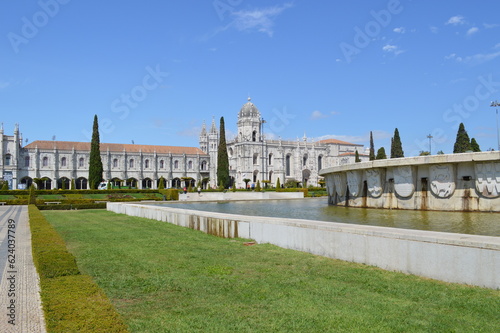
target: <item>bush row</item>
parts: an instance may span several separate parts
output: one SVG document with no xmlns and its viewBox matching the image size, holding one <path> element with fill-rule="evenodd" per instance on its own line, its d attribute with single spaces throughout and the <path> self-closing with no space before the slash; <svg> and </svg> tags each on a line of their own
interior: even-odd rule
<svg viewBox="0 0 500 333">
<path fill-rule="evenodd" d="M 124 323 L 102 290 L 95 284 L 90 276 L 80 274 L 74 256 L 67 251 L 65 243 L 57 232 L 34 205 L 29 205 L 29 217 L 32 236 L 33 259 L 40 278 L 41 295 L 46 324 L 48 332 L 128 332 Z"/>
<path fill-rule="evenodd" d="M 89 203 L 85 204 L 68 204 L 46 205 L 37 205 L 38 210 L 71 210 L 76 209 L 74 210 L 89 209 L 105 209 L 106 207 L 106 203 Z"/>
<path fill-rule="evenodd" d="M 281 189 L 276 189 L 276 192 L 302 192 L 304 193 L 304 197 L 307 197 L 308 195 L 308 189 L 306 188 L 279 188 Z"/>
<path fill-rule="evenodd" d="M 77 275 L 79 273 L 74 256 L 67 251 L 64 241 L 52 226 L 48 222 L 35 205 L 29 205 L 29 217 L 32 236 L 32 251 L 35 265 L 41 278 L 50 278 L 69 275 Z"/>
</svg>

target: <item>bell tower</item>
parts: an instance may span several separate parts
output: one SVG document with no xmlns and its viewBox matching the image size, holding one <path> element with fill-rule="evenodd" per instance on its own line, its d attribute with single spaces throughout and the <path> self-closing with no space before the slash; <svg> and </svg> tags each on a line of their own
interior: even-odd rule
<svg viewBox="0 0 500 333">
<path fill-rule="evenodd" d="M 238 115 L 237 128 L 238 126 L 238 142 L 262 142 L 261 131 L 261 115 L 259 111 L 255 105 L 251 102 L 251 98 L 248 98 L 248 102 L 243 105 Z"/>
</svg>

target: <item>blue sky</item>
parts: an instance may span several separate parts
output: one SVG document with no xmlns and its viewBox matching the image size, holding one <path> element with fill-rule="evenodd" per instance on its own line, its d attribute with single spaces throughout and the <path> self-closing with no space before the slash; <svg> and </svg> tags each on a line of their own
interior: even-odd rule
<svg viewBox="0 0 500 333">
<path fill-rule="evenodd" d="M 305 134 L 312 140 L 335 138 L 369 146 L 369 131 L 374 133 L 376 150 L 383 145 L 388 150 L 395 127 L 399 129 L 406 157 L 429 149 L 427 135 L 432 134 L 432 151 L 452 152 L 458 124 L 463 121 L 470 137 L 475 137 L 482 149 L 497 148 L 495 109 L 489 106 L 491 101 L 500 99 L 500 2 L 492 0 L 470 1 L 391 0 L 387 1 L 326 1 L 190 0 L 106 1 L 56 0 L 22 1 L 7 0 L 0 3 L 0 111 L 6 134 L 11 134 L 16 122 L 28 142 L 42 140 L 88 141 L 94 113 L 99 116 L 102 142 L 194 146 L 198 146 L 198 135 L 202 124 L 224 116 L 228 135 L 235 132 L 238 111 L 250 96 L 266 121 L 265 132 L 272 138 L 297 139 Z"/>
</svg>

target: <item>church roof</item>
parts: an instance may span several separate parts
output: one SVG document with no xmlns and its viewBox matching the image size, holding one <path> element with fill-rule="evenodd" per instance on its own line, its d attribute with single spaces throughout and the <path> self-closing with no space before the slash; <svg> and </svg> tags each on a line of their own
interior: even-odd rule
<svg viewBox="0 0 500 333">
<path fill-rule="evenodd" d="M 327 139 L 323 140 L 317 141 L 318 143 L 323 144 L 335 144 L 348 145 L 359 146 L 363 146 L 361 145 L 352 143 L 340 140 L 334 139 Z"/>
<path fill-rule="evenodd" d="M 248 98 L 248 102 L 243 105 L 238 115 L 239 118 L 246 117 L 253 117 L 260 118 L 260 113 L 256 106 L 251 102 L 251 98 Z"/>
<path fill-rule="evenodd" d="M 175 154 L 192 154 L 207 155 L 202 150 L 196 147 L 163 146 L 155 145 L 125 144 L 104 143 L 100 143 L 100 149 L 101 153 L 108 151 L 113 152 L 124 152 L 135 153 L 139 152 L 146 153 L 151 153 L 155 152 L 159 154 L 166 154 L 170 153 Z M 23 148 L 32 149 L 36 148 L 41 149 L 50 149 L 67 150 L 69 151 L 74 149 L 78 151 L 90 151 L 90 142 L 52 141 L 34 141 Z"/>
</svg>

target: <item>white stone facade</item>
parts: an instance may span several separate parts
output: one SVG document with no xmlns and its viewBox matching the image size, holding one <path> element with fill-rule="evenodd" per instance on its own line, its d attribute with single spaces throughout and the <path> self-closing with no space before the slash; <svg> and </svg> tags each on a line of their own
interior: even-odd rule
<svg viewBox="0 0 500 333">
<path fill-rule="evenodd" d="M 257 181 L 269 181 L 270 186 L 275 186 L 279 177 L 281 185 L 290 180 L 294 180 L 306 185 L 317 186 L 322 178 L 317 171 L 325 167 L 354 163 L 355 153 L 357 149 L 362 160 L 367 160 L 368 156 L 362 154 L 364 146 L 333 139 L 314 142 L 308 141 L 305 137 L 301 140 L 292 141 L 278 140 L 267 140 L 263 134 L 263 120 L 258 109 L 249 99 L 247 103 L 243 105 L 238 115 L 237 128 L 238 132 L 236 138 L 227 142 L 230 170 L 230 175 L 238 188 L 245 188 L 244 179 L 250 179 L 248 186 L 255 185 Z M 211 184 L 216 184 L 216 174 L 218 138 L 218 131 L 213 121 L 211 128 L 208 134 L 204 124 L 200 137 L 200 148 L 210 155 L 212 168 L 210 174 Z"/>
<path fill-rule="evenodd" d="M 353 163 L 356 149 L 362 161 L 369 158 L 363 154 L 363 146 L 333 139 L 312 142 L 306 138 L 294 141 L 278 140 L 267 140 L 262 132 L 263 120 L 258 109 L 249 99 L 240 110 L 237 123 L 238 133 L 236 138 L 227 142 L 230 170 L 230 175 L 237 188 L 244 188 L 245 179 L 249 179 L 248 186 L 255 186 L 258 180 L 263 187 L 266 180 L 272 188 L 279 178 L 282 185 L 291 179 L 303 185 L 317 186 L 322 178 L 318 172 L 322 168 Z M 115 144 L 101 143 L 100 151 L 104 169 L 103 178 L 115 185 L 128 186 L 140 188 L 158 188 L 160 176 L 165 179 L 167 188 L 173 187 L 196 186 L 201 182 L 203 188 L 217 186 L 217 158 L 219 142 L 219 131 L 213 119 L 209 132 L 204 123 L 200 136 L 200 148 L 125 144 Z M 30 185 L 33 179 L 44 179 L 40 188 L 62 188 L 62 182 L 67 189 L 73 179 L 77 189 L 88 189 L 88 169 L 90 153 L 90 142 L 35 141 L 23 147 L 18 125 L 16 125 L 13 136 L 4 135 L 3 126 L 0 130 L 0 154 L 2 158 L 0 165 L 0 175 L 9 182 L 11 188 L 20 188 Z"/>
</svg>

